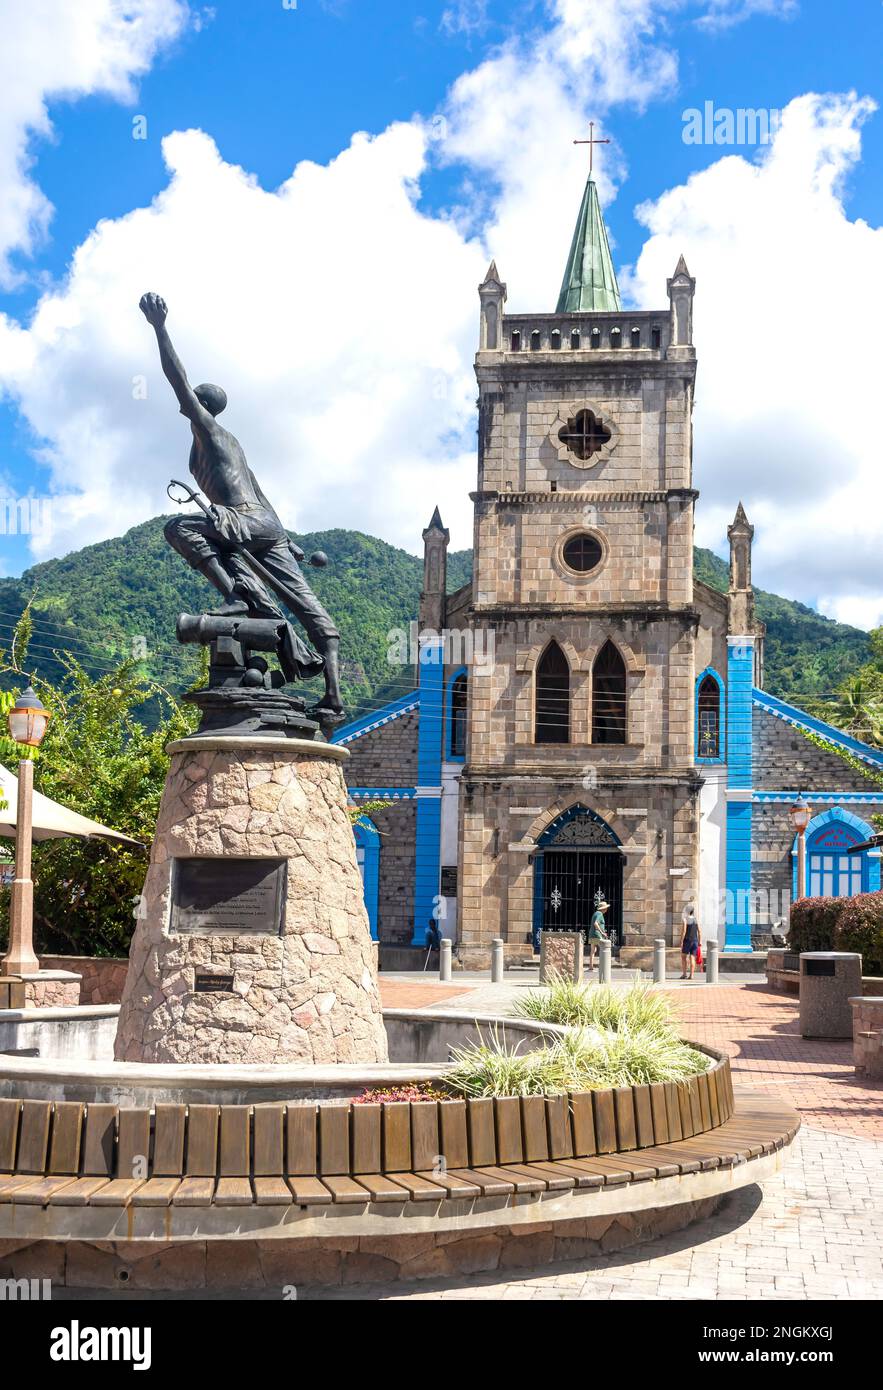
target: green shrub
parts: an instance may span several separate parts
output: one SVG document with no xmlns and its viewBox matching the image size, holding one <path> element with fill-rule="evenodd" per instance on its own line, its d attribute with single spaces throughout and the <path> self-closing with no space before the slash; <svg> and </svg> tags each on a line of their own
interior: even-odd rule
<svg viewBox="0 0 883 1390">
<path fill-rule="evenodd" d="M 828 897 L 803 898 L 791 907 L 788 941 L 790 949 L 795 952 L 833 950 L 835 941 L 837 920 L 842 900 Z"/>
<path fill-rule="evenodd" d="M 792 906 L 788 941 L 790 949 L 796 952 L 835 950 L 861 952 L 863 974 L 883 974 L 883 891 L 846 898 L 806 898 Z"/>
<path fill-rule="evenodd" d="M 835 949 L 843 951 L 854 951 L 862 954 L 862 973 L 873 975 L 883 974 L 883 890 L 839 900 L 840 906 L 836 920 Z"/>
<path fill-rule="evenodd" d="M 517 1000 L 512 1011 L 517 1016 L 567 1025 L 613 1031 L 634 1030 L 652 1030 L 669 1035 L 677 1035 L 676 1010 L 670 996 L 647 985 L 637 985 L 627 990 L 604 985 L 577 983 L 561 975 L 553 977 L 548 987 L 531 991 Z"/>
<path fill-rule="evenodd" d="M 673 1033 L 664 1033 L 652 1028 L 606 1032 L 585 1028 L 570 1028 L 565 1035 L 530 1053 L 507 1049 L 499 1037 L 451 1050 L 452 1070 L 444 1077 L 448 1087 L 468 1097 L 549 1095 L 619 1086 L 681 1081 L 708 1068 L 712 1059 L 677 1039 Z"/>
</svg>

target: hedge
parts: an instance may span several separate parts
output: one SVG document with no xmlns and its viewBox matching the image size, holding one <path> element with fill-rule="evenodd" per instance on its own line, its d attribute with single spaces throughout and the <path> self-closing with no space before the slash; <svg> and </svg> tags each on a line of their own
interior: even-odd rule
<svg viewBox="0 0 883 1390">
<path fill-rule="evenodd" d="M 844 898 L 805 898 L 791 907 L 788 946 L 793 952 L 835 950 L 859 952 L 862 956 L 864 974 L 883 974 L 883 890 Z"/>
</svg>

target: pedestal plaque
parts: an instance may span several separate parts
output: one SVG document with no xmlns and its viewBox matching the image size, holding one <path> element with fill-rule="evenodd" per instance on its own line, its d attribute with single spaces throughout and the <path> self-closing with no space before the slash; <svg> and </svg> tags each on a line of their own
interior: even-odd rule
<svg viewBox="0 0 883 1390">
<path fill-rule="evenodd" d="M 286 883 L 286 861 L 282 859 L 258 858 L 212 858 L 178 858 L 173 863 L 170 931 L 175 932 L 198 932 L 206 935 L 259 933 L 277 935 L 282 934 Z"/>
</svg>

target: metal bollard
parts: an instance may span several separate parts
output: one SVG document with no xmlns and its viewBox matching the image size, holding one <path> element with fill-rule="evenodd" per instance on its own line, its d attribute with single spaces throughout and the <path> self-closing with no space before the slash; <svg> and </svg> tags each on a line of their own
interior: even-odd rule
<svg viewBox="0 0 883 1390">
<path fill-rule="evenodd" d="M 503 979 L 504 957 L 503 958 L 504 944 L 503 939 L 493 939 L 491 947 L 491 983 L 502 983 Z"/>
<path fill-rule="evenodd" d="M 662 939 L 655 939 L 654 944 L 653 971 L 653 983 L 665 983 L 666 975 L 666 942 Z"/>
<path fill-rule="evenodd" d="M 604 984 L 611 984 L 612 957 L 612 945 L 610 941 L 603 941 L 600 943 L 599 956 L 599 983 Z"/>
<path fill-rule="evenodd" d="M 707 949 L 706 962 L 706 984 L 718 984 L 719 980 L 719 949 L 717 940 L 709 940 L 706 944 Z"/>
<path fill-rule="evenodd" d="M 452 977 L 452 944 L 450 938 L 442 938 L 440 946 L 439 973 L 439 978 L 440 982 L 450 982 Z"/>
</svg>

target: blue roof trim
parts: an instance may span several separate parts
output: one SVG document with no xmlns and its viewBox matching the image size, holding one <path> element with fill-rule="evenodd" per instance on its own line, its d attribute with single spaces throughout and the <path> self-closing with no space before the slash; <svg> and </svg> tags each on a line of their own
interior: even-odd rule
<svg viewBox="0 0 883 1390">
<path fill-rule="evenodd" d="M 419 691 L 415 690 L 407 695 L 366 715 L 361 718 L 343 726 L 335 732 L 331 739 L 332 743 L 345 745 L 386 724 L 401 716 L 419 708 L 420 698 Z"/>
<path fill-rule="evenodd" d="M 780 792 L 754 791 L 752 795 L 752 802 L 768 804 L 786 804 L 793 803 L 800 797 L 810 804 L 834 804 L 838 805 L 859 804 L 877 805 L 883 802 L 883 788 L 879 791 L 841 792 L 816 791 L 808 793 L 796 791 Z"/>
<path fill-rule="evenodd" d="M 789 724 L 818 734 L 862 761 L 883 770 L 883 751 L 865 744 L 824 721 L 814 718 L 803 711 L 765 692 L 755 688 L 752 693 L 753 702 L 757 707 Z"/>
</svg>

